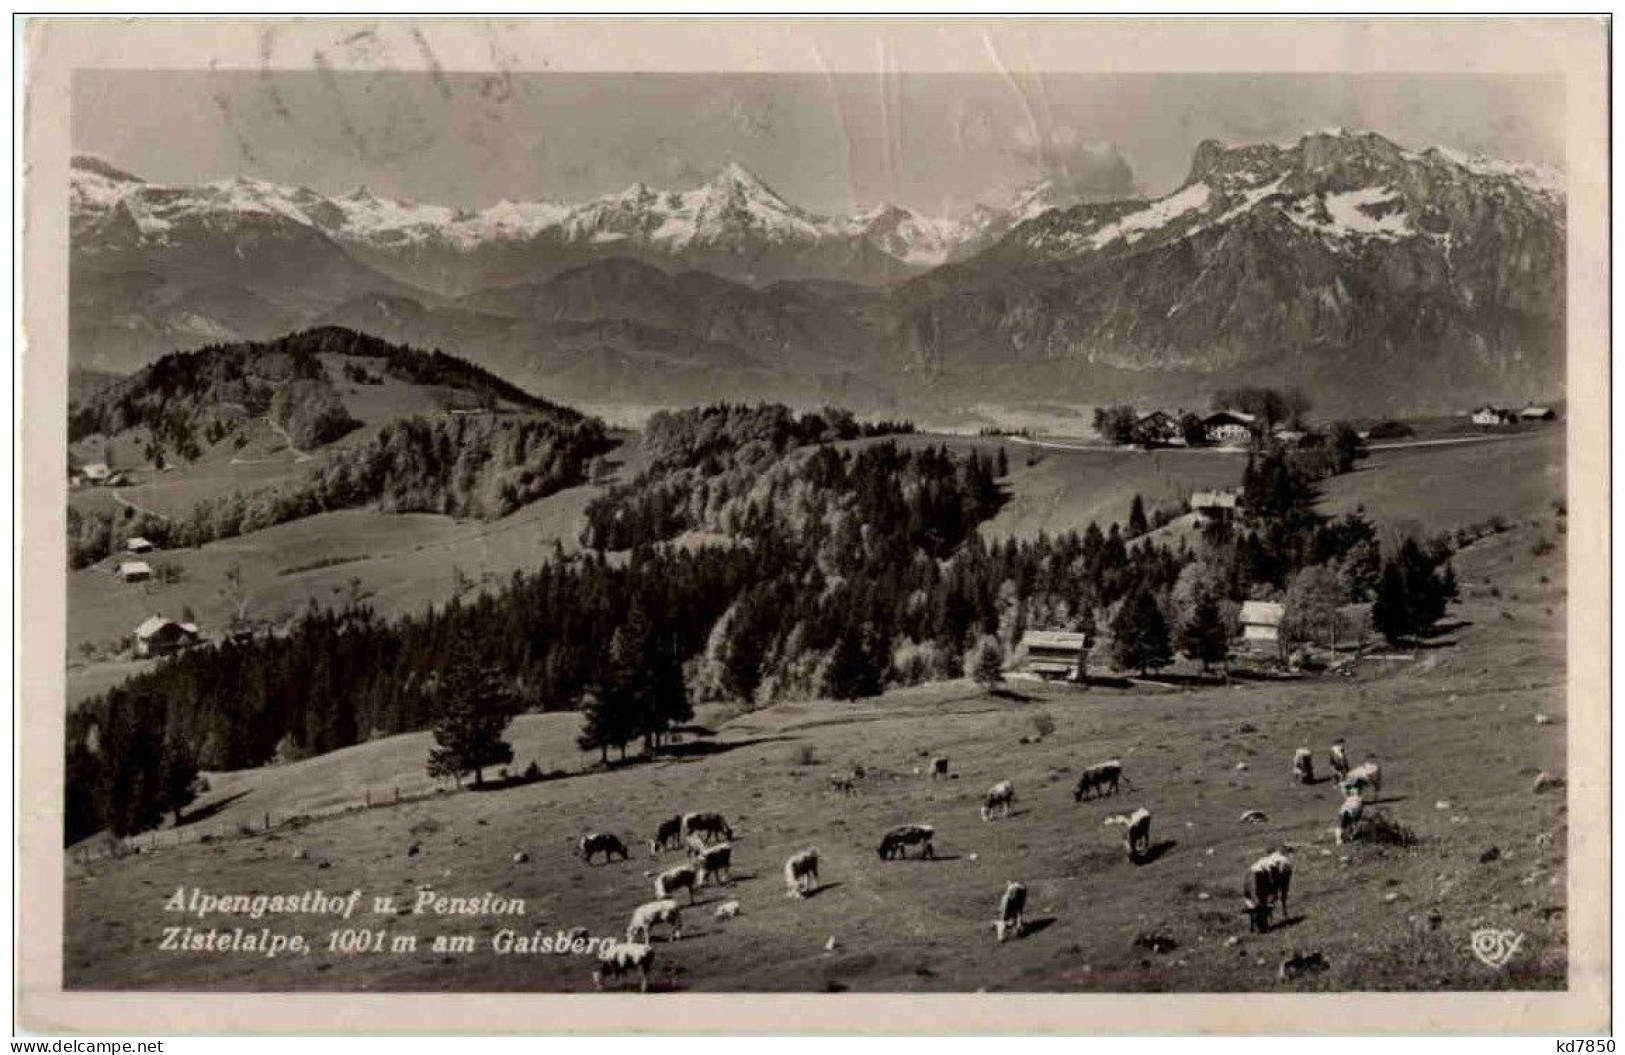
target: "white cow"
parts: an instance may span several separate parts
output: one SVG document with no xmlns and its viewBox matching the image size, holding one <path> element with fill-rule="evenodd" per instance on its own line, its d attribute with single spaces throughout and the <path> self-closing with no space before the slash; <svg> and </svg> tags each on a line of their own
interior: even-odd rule
<svg viewBox="0 0 1625 1055">
<path fill-rule="evenodd" d="M 992 786 L 987 793 L 981 811 L 981 816 L 984 821 L 990 821 L 996 809 L 1003 817 L 1008 817 L 1012 806 L 1015 795 L 1013 783 L 1007 779 Z"/>
<path fill-rule="evenodd" d="M 999 900 L 999 918 L 996 926 L 998 943 L 1003 943 L 1006 939 L 1007 931 L 1019 939 L 1024 927 L 1024 911 L 1027 899 L 1027 888 L 1019 882 L 1009 881 Z"/>
<path fill-rule="evenodd" d="M 655 925 L 666 924 L 672 928 L 670 940 L 676 941 L 681 939 L 681 915 L 679 906 L 676 901 L 668 898 L 644 903 L 635 910 L 627 929 L 627 942 L 646 943 L 650 941 L 652 929 Z"/>
<path fill-rule="evenodd" d="M 784 874 L 787 885 L 787 896 L 804 897 L 819 886 L 818 872 L 819 856 L 816 847 L 798 852 L 787 860 L 784 869 Z"/>
</svg>

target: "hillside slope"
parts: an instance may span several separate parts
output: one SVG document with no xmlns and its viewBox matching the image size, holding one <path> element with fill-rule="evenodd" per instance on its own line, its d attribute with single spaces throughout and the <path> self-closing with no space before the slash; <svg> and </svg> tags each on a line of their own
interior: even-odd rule
<svg viewBox="0 0 1625 1055">
<path fill-rule="evenodd" d="M 229 804 L 201 824 L 228 836 L 117 861 L 67 864 L 65 977 L 70 988 L 324 989 L 346 991 L 587 990 L 590 964 L 573 956 L 497 956 L 489 943 L 500 930 L 617 934 L 651 889 L 642 849 L 629 863 L 586 865 L 567 851 L 582 830 L 616 830 L 634 846 L 680 809 L 719 809 L 736 828 L 734 887 L 703 892 L 680 941 L 656 943 L 656 988 L 701 991 L 1171 991 L 1552 988 L 1565 984 L 1566 833 L 1562 793 L 1530 794 L 1534 773 L 1564 771 L 1562 549 L 1530 561 L 1529 544 L 1543 523 L 1468 546 L 1458 557 L 1465 594 L 1449 637 L 1410 662 L 1369 661 L 1357 677 L 1181 692 L 1027 690 L 996 699 L 962 683 L 907 690 L 866 702 L 783 705 L 727 723 L 708 753 L 493 792 L 433 798 L 235 838 L 236 821 L 259 825 L 256 784 L 233 781 Z M 325 951 L 331 919 L 279 915 L 274 928 L 305 933 L 321 947 L 309 957 L 162 956 L 139 936 L 159 933 L 162 892 L 186 885 L 203 862 L 220 889 L 296 891 L 318 886 L 412 899 L 421 884 L 458 897 L 492 892 L 525 900 L 524 918 L 368 917 L 362 924 L 419 939 L 415 952 L 346 957 Z M 1327 782 L 1302 787 L 1290 779 L 1292 749 L 1308 743 L 1321 763 L 1334 736 L 1383 761 L 1383 809 L 1416 831 L 1415 849 L 1332 844 L 1337 795 Z M 1296 862 L 1289 925 L 1248 935 L 1237 892 L 1245 867 L 1269 846 L 1286 846 Z M 303 798 L 342 801 L 391 778 L 362 756 L 410 766 L 414 740 L 359 746 L 349 768 L 327 767 Z M 1121 756 L 1135 788 L 1120 798 L 1074 804 L 1069 787 L 1081 763 Z M 938 860 L 881 863 L 873 850 L 882 830 L 903 821 L 935 824 Z M 1132 866 L 1103 817 L 1144 804 L 1154 815 L 1152 860 Z M 784 898 L 777 872 L 786 855 L 809 845 L 820 848 L 822 891 L 805 901 Z M 1026 936 L 999 947 L 991 928 L 997 894 L 1012 877 L 1030 887 Z M 1520 953 L 1503 971 L 1490 970 L 1468 953 L 1471 933 L 1486 925 L 1524 933 Z M 1018 805 L 1011 819 L 986 824 L 976 816 L 982 790 L 998 779 L 1014 780 Z M 1319 950 L 1328 970 L 1283 984 L 1276 967 L 1293 950 Z M 859 763 L 868 770 L 858 797 L 832 796 L 827 777 Z M 958 780 L 928 781 L 918 772 L 929 754 L 947 755 Z M 434 935 L 472 934 L 473 952 L 433 952 Z M 1056 730 L 1039 744 L 1023 744 L 1039 711 L 1053 717 Z M 733 897 L 743 905 L 737 920 L 713 920 L 714 905 Z M 1172 941 L 1169 951 L 1148 952 L 1135 939 L 1156 934 Z M 1269 814 L 1261 826 L 1237 821 L 1250 808 Z M 281 776 L 266 772 L 263 803 Z M 204 925 L 250 925 L 226 916 Z"/>
</svg>

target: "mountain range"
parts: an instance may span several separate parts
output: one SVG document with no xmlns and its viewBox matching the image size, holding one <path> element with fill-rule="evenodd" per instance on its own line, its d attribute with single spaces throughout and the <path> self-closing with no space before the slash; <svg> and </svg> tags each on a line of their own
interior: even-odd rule
<svg viewBox="0 0 1625 1055">
<path fill-rule="evenodd" d="M 594 403 L 686 401 L 710 396 L 839 399 L 876 408 L 1042 399 L 1092 402 L 1256 380 L 1302 384 L 1328 404 L 1386 413 L 1553 392 L 1562 381 L 1565 200 L 1560 177 L 1546 170 L 1430 149 L 1412 152 L 1374 133 L 1326 130 L 1287 144 L 1199 145 L 1184 183 L 1161 198 L 1075 202 L 1043 186 L 957 221 L 932 218 L 892 205 L 837 219 L 798 209 L 738 164 L 691 191 L 629 190 L 576 205 L 504 202 L 478 212 L 385 200 L 363 190 L 340 197 L 244 179 L 193 187 L 156 187 L 93 157 L 75 160 L 71 193 L 72 359 L 79 366 L 126 371 L 174 348 L 239 338 L 260 339 L 308 324 L 339 324 L 426 346 L 438 344 L 553 397 Z"/>
</svg>

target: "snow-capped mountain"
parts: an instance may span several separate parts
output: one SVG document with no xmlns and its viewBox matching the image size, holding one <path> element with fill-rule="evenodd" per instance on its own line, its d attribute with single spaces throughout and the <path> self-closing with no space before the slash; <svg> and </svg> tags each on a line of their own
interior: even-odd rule
<svg viewBox="0 0 1625 1055">
<path fill-rule="evenodd" d="M 1083 205 L 1046 212 L 1014 227 L 997 245 L 951 272 L 914 279 L 898 292 L 897 335 L 914 370 L 985 372 L 987 363 L 1069 363 L 1124 375 L 1227 374 L 1278 382 L 1289 377 L 1307 386 L 1384 407 L 1455 406 L 1476 397 L 1555 390 L 1562 377 L 1565 201 L 1560 175 L 1539 168 L 1460 156 L 1440 149 L 1409 151 L 1377 134 L 1337 131 L 1308 134 L 1292 145 L 1199 145 L 1185 183 L 1160 199 Z"/>
<path fill-rule="evenodd" d="M 460 294 L 488 286 L 537 280 L 574 265 L 617 254 L 665 265 L 701 267 L 751 283 L 810 278 L 868 283 L 893 280 L 944 262 L 995 226 L 1008 228 L 1013 214 L 991 208 L 964 222 L 923 216 L 901 206 L 885 205 L 848 217 L 823 217 L 790 204 L 741 164 L 729 164 L 704 185 L 685 191 L 658 190 L 641 184 L 579 204 L 504 201 L 478 211 L 387 199 L 363 187 L 330 199 L 310 190 L 243 178 L 191 187 L 151 186 L 97 158 L 78 158 L 74 163 L 71 201 L 76 245 L 93 253 L 101 242 L 162 244 L 176 225 L 208 223 L 225 233 L 237 221 L 283 220 L 320 231 L 370 266 L 402 282 L 446 294 Z"/>
<path fill-rule="evenodd" d="M 751 391 L 798 399 L 809 377 L 835 378 L 822 392 L 890 392 L 899 399 L 1112 399 L 1244 381 L 1301 385 L 1330 407 L 1378 412 L 1449 408 L 1562 388 L 1565 197 L 1560 176 L 1546 170 L 1434 149 L 1408 150 L 1378 135 L 1334 130 L 1282 144 L 1200 144 L 1183 184 L 1159 198 L 1073 203 L 1041 184 L 955 223 L 888 206 L 837 219 L 798 209 L 738 165 L 690 191 L 634 187 L 581 204 L 503 203 L 476 212 L 388 200 L 362 189 L 337 197 L 245 179 L 184 188 L 152 186 L 93 159 L 74 166 L 72 350 L 76 366 L 128 369 L 179 346 L 273 335 L 319 319 L 449 348 L 545 391 L 550 378 L 566 378 L 576 399 L 708 385 L 731 369 L 752 371 Z"/>
</svg>

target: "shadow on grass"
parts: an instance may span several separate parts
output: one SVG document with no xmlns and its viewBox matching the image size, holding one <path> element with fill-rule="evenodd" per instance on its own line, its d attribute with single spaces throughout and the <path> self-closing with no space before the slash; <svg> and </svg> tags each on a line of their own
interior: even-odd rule
<svg viewBox="0 0 1625 1055">
<path fill-rule="evenodd" d="M 1058 917 L 1050 916 L 1023 922 L 1024 924 L 1020 937 L 1024 938 L 1041 932 L 1052 926 L 1058 921 Z"/>
<path fill-rule="evenodd" d="M 1031 702 L 1039 697 L 1034 696 L 1009 687 L 996 687 L 988 690 L 987 694 L 993 697 L 1014 702 Z"/>
<path fill-rule="evenodd" d="M 1131 859 L 1136 866 L 1143 867 L 1152 864 L 1165 855 L 1177 845 L 1177 840 L 1170 839 L 1161 841 L 1150 846 L 1143 854 Z"/>
<path fill-rule="evenodd" d="M 806 899 L 810 899 L 818 896 L 829 890 L 841 887 L 843 883 L 839 881 L 823 883 L 807 891 L 802 895 Z"/>
<path fill-rule="evenodd" d="M 174 827 L 183 828 L 209 819 L 217 815 L 229 806 L 251 793 L 251 789 L 245 789 L 218 801 L 184 814 Z"/>
</svg>

